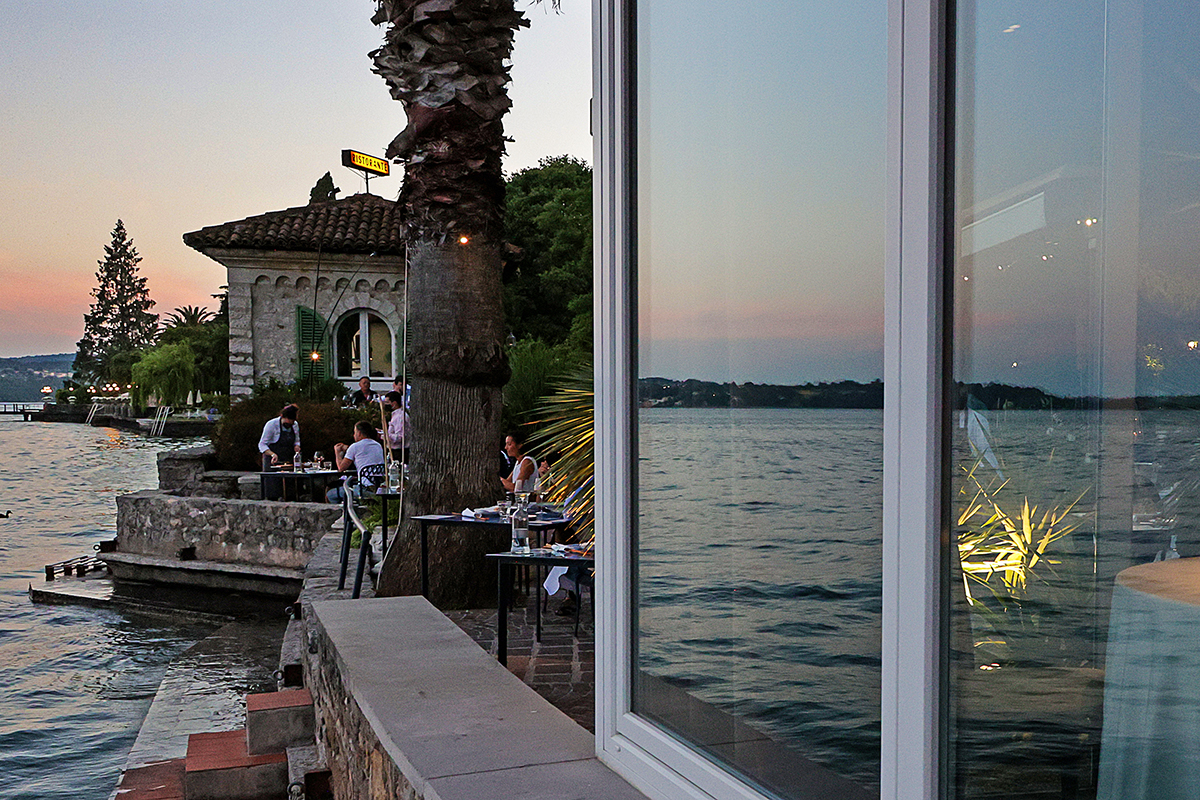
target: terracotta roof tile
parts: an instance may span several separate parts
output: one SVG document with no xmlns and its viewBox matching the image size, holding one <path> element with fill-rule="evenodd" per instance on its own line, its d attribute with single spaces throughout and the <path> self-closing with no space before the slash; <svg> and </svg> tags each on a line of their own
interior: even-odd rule
<svg viewBox="0 0 1200 800">
<path fill-rule="evenodd" d="M 375 195 L 357 194 L 342 199 L 275 211 L 186 233 L 183 237 L 185 244 L 202 252 L 209 248 L 265 250 L 282 250 L 336 253 L 362 253 L 399 254 L 403 252 L 403 232 L 397 203 Z"/>
</svg>

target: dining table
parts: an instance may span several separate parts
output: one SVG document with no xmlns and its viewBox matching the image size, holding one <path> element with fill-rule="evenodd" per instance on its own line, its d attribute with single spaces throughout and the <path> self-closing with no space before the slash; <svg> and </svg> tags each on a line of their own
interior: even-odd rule
<svg viewBox="0 0 1200 800">
<path fill-rule="evenodd" d="M 420 539 L 420 575 L 422 596 L 429 598 L 429 528 L 440 526 L 473 528 L 482 532 L 494 531 L 501 527 L 508 528 L 512 524 L 498 515 L 488 514 L 484 516 L 454 513 L 421 515 L 411 518 L 419 523 Z M 529 521 L 530 535 L 537 534 L 539 545 L 545 543 L 544 537 L 547 531 L 565 530 L 570 521 L 566 517 L 537 514 Z"/>
<path fill-rule="evenodd" d="M 516 570 L 521 567 L 547 568 L 557 566 L 580 566 L 594 569 L 594 556 L 591 551 L 580 551 L 569 549 L 534 548 L 528 553 L 515 553 L 511 552 L 487 554 L 486 558 L 494 560 L 497 565 L 498 608 L 497 617 L 497 660 L 507 666 L 508 615 L 512 602 L 513 587 Z M 535 607 L 535 639 L 540 642 L 542 629 L 541 586 L 539 581 Z"/>
<path fill-rule="evenodd" d="M 275 500 L 289 502 L 308 502 L 327 503 L 326 488 L 342 475 L 336 470 L 308 469 L 300 471 L 273 469 L 259 473 L 260 479 L 261 496 L 263 500 Z"/>
<path fill-rule="evenodd" d="M 1193 800 L 1200 797 L 1200 558 L 1180 558 L 1131 566 L 1116 574 L 1112 599 L 1105 666 L 1103 720 L 1097 792 L 1098 800 Z"/>
</svg>

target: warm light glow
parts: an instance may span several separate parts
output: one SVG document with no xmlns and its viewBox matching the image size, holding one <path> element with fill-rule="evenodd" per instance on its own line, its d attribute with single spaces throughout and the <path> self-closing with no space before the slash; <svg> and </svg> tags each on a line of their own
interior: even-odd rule
<svg viewBox="0 0 1200 800">
<path fill-rule="evenodd" d="M 1200 346 L 1200 342 L 1193 340 L 1194 341 L 1189 341 L 1187 345 L 1189 350 L 1195 350 Z"/>
<path fill-rule="evenodd" d="M 313 351 L 310 355 L 311 361 L 315 362 L 319 361 L 321 357 L 319 351 Z"/>
<path fill-rule="evenodd" d="M 460 245 L 465 245 L 469 243 L 469 237 L 464 235 L 459 237 L 458 241 Z"/>
</svg>

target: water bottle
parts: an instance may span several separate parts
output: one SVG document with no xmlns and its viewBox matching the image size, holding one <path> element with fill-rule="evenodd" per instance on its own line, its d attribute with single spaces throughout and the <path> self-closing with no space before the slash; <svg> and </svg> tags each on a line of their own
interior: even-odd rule
<svg viewBox="0 0 1200 800">
<path fill-rule="evenodd" d="M 295 473 L 299 473 L 303 471 L 303 465 L 301 452 L 297 451 L 294 456 L 293 463 L 293 470 Z"/>
<path fill-rule="evenodd" d="M 512 540 L 511 553 L 530 554 L 528 510 L 525 503 L 518 501 L 511 518 L 512 532 Z"/>
<path fill-rule="evenodd" d="M 398 490 L 400 485 L 400 466 L 399 462 L 393 459 L 390 464 L 388 470 L 387 486 L 390 491 L 394 492 Z"/>
</svg>

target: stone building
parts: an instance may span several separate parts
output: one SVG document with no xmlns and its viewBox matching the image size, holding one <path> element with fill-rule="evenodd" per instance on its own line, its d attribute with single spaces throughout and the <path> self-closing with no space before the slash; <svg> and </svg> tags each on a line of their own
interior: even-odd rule
<svg viewBox="0 0 1200 800">
<path fill-rule="evenodd" d="M 376 390 L 390 389 L 392 377 L 400 371 L 404 312 L 404 246 L 396 202 L 377 196 L 358 193 L 347 198 L 271 212 L 186 233 L 183 242 L 226 267 L 228 276 L 230 343 L 230 391 L 232 396 L 250 395 L 254 384 L 273 378 L 285 382 L 333 376 L 353 388 L 362 375 L 369 375 Z"/>
</svg>

